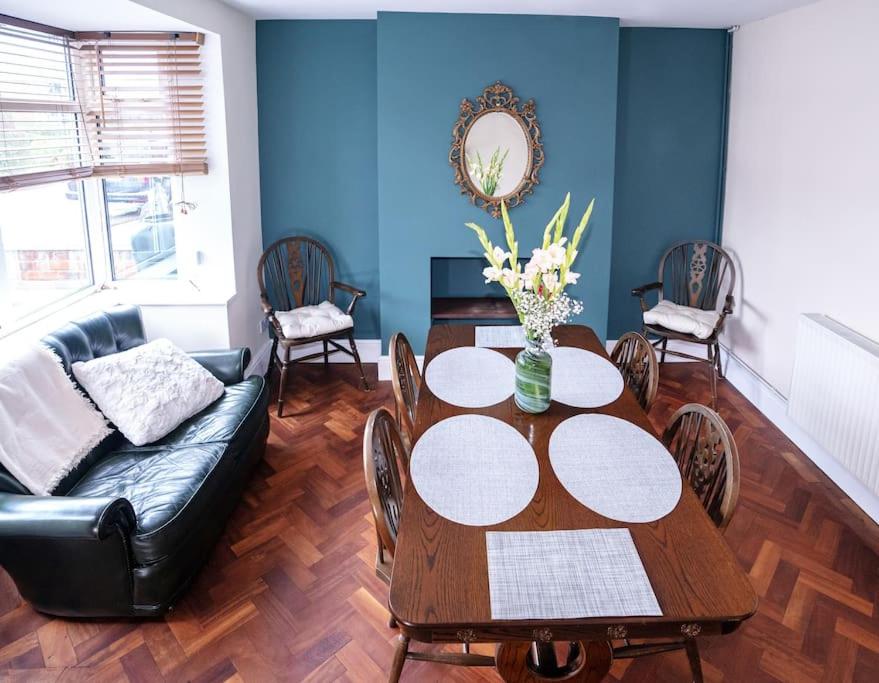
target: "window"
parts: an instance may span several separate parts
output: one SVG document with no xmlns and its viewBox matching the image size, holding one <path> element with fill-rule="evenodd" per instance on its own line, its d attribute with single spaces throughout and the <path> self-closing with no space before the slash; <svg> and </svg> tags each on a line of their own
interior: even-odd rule
<svg viewBox="0 0 879 683">
<path fill-rule="evenodd" d="M 70 186 L 64 183 L 56 183 L 0 194 L 0 332 L 11 323 L 93 284 L 81 183 L 73 181 Z"/>
<path fill-rule="evenodd" d="M 175 229 L 171 177 L 127 177 L 103 180 L 103 193 L 109 236 L 112 274 L 114 280 L 172 278 L 177 276 Z"/>
<path fill-rule="evenodd" d="M 180 175 L 208 173 L 200 48 L 205 36 L 194 33 L 129 32 L 72 32 L 4 17 L 0 25 L 0 336 L 17 322 L 78 292 L 113 281 L 173 279 L 178 277 L 177 228 L 174 221 Z"/>
</svg>

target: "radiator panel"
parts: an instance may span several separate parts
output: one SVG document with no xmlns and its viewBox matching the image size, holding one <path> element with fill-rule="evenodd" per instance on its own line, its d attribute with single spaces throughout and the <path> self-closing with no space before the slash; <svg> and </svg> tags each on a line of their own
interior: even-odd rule
<svg viewBox="0 0 879 683">
<path fill-rule="evenodd" d="M 872 491 L 879 496 L 879 345 L 826 316 L 814 314 L 800 315 L 796 338 L 794 370 L 788 407 L 788 415 L 841 464 Z"/>
</svg>

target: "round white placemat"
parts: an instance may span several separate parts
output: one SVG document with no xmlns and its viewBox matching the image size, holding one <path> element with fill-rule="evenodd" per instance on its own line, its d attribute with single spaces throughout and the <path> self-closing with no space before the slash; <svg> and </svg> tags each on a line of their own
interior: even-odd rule
<svg viewBox="0 0 879 683">
<path fill-rule="evenodd" d="M 513 427 L 494 418 L 478 415 L 460 415 L 443 420 L 429 428 L 416 442 L 410 461 L 410 480 L 426 504 L 441 516 L 454 522 L 474 526 L 494 525 L 511 518 L 527 507 L 537 488 L 540 473 L 536 457 L 528 441 Z"/>
<path fill-rule="evenodd" d="M 608 518 L 627 523 L 651 522 L 665 516 L 674 509 L 681 495 L 682 479 L 675 462 L 662 443 L 646 431 L 623 419 L 601 414 L 583 414 L 564 420 L 553 432 L 549 441 L 549 458 L 556 476 L 568 492 L 583 505 Z"/>
<path fill-rule="evenodd" d="M 460 407 L 473 408 L 495 405 L 511 396 L 515 388 L 515 367 L 513 361 L 496 351 L 485 348 L 469 347 L 458 347 L 438 354 L 428 365 L 425 374 L 425 380 L 432 393 L 444 402 Z"/>
<path fill-rule="evenodd" d="M 619 371 L 612 363 L 594 353 L 576 347 L 552 347 L 549 352 L 553 359 L 551 386 L 551 399 L 570 406 L 584 408 L 596 408 L 613 402 L 623 393 L 624 381 Z"/>
</svg>

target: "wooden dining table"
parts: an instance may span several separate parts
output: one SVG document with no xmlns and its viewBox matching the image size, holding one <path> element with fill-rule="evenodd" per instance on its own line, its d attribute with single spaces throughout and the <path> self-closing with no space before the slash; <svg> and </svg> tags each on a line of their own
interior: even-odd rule
<svg viewBox="0 0 879 683">
<path fill-rule="evenodd" d="M 512 396 L 498 404 L 483 408 L 460 408 L 436 398 L 425 381 L 418 399 L 414 443 L 428 428 L 454 415 L 471 414 L 490 416 L 512 426 L 528 440 L 538 460 L 539 482 L 535 494 L 526 508 L 507 521 L 491 526 L 467 526 L 444 519 L 425 503 L 414 486 L 407 486 L 399 526 L 389 598 L 389 609 L 401 630 L 390 680 L 398 680 L 411 641 L 427 643 L 583 642 L 591 658 L 589 675 L 579 680 L 601 680 L 611 666 L 609 642 L 625 639 L 714 636 L 731 633 L 757 610 L 757 597 L 743 569 L 687 484 L 672 512 L 650 523 L 624 523 L 604 517 L 575 500 L 555 476 L 548 454 L 549 436 L 563 420 L 582 413 L 598 413 L 622 418 L 655 435 L 650 420 L 627 389 L 611 404 L 593 409 L 574 408 L 554 401 L 545 413 L 534 415 L 519 410 Z M 662 612 L 662 616 L 638 617 L 600 617 L 551 620 L 494 620 L 491 613 L 486 538 L 487 531 L 540 531 L 595 529 L 628 528 Z M 439 353 L 458 347 L 475 345 L 475 328 L 471 325 L 437 325 L 430 328 L 425 357 L 425 369 Z M 603 345 L 589 327 L 571 325 L 556 328 L 554 335 L 557 345 L 582 348 L 608 358 Z M 495 350 L 513 359 L 520 349 L 504 348 Z"/>
</svg>

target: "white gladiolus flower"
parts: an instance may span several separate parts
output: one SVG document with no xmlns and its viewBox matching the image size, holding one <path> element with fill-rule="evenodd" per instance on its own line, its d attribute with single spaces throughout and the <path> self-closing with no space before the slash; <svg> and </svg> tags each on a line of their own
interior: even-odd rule
<svg viewBox="0 0 879 683">
<path fill-rule="evenodd" d="M 493 256 L 495 261 L 502 264 L 508 259 L 512 256 L 511 252 L 505 251 L 499 246 L 495 246 L 493 252 Z"/>
<path fill-rule="evenodd" d="M 570 271 L 566 273 L 565 280 L 565 284 L 576 284 L 581 274 Z"/>
<path fill-rule="evenodd" d="M 529 263 L 534 264 L 540 271 L 545 272 L 551 270 L 553 267 L 553 261 L 548 251 L 536 247 L 532 252 L 532 257 Z"/>
<path fill-rule="evenodd" d="M 566 240 L 564 237 L 561 241 L 551 244 L 546 251 L 553 265 L 557 267 L 562 265 L 564 263 L 566 255 L 566 250 L 562 245 Z"/>
<path fill-rule="evenodd" d="M 485 278 L 486 283 L 494 282 L 499 280 L 501 275 L 501 271 L 493 266 L 490 266 L 483 269 L 482 273 Z"/>
<path fill-rule="evenodd" d="M 500 279 L 501 283 L 508 288 L 514 289 L 519 288 L 520 282 L 518 274 L 509 268 L 504 268 L 501 274 Z"/>
<path fill-rule="evenodd" d="M 553 292 L 559 283 L 558 275 L 554 271 L 552 272 L 544 273 L 542 276 L 543 287 Z"/>
</svg>

